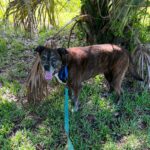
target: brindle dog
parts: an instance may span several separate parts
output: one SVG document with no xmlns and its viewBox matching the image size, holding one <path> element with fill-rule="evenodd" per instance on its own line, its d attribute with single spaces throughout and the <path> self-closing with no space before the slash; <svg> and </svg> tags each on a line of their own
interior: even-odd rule
<svg viewBox="0 0 150 150">
<path fill-rule="evenodd" d="M 47 48 L 43 46 L 39 46 L 34 50 L 38 52 L 39 52 L 41 58 L 41 62 L 45 70 L 46 71 L 50 72 L 51 76 L 53 76 L 58 73 L 63 64 L 68 66 L 68 72 L 69 74 L 67 83 L 66 83 L 69 89 L 74 96 L 73 100 L 75 107 L 76 111 L 78 108 L 78 97 L 82 86 L 82 82 L 86 80 L 99 74 L 103 73 L 110 86 L 110 91 L 115 91 L 117 96 L 118 101 L 121 93 L 121 84 L 126 72 L 128 68 L 132 76 L 136 79 L 141 81 L 143 80 L 138 74 L 134 66 L 130 55 L 127 51 L 120 47 L 116 45 L 110 44 L 103 44 L 99 45 L 95 45 L 83 47 L 75 47 L 66 49 L 62 48 L 54 49 Z"/>
</svg>

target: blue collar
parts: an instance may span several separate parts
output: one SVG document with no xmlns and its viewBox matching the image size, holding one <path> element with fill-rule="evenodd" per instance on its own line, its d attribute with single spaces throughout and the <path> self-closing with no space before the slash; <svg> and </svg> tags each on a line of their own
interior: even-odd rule
<svg viewBox="0 0 150 150">
<path fill-rule="evenodd" d="M 61 66 L 63 67 L 61 68 L 58 74 L 59 79 L 63 82 L 64 82 L 65 84 L 68 79 L 68 68 L 66 64 L 65 66 Z"/>
</svg>

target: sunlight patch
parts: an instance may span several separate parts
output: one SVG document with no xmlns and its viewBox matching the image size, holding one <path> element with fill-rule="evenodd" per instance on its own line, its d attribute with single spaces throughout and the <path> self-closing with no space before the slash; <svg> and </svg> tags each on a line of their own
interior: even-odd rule
<svg viewBox="0 0 150 150">
<path fill-rule="evenodd" d="M 10 140 L 11 140 L 11 148 L 14 149 L 24 149 L 35 150 L 35 148 L 32 143 L 30 139 L 28 138 L 27 133 L 26 131 L 19 131 L 13 136 L 12 136 Z"/>
<path fill-rule="evenodd" d="M 109 142 L 111 141 L 107 142 L 104 144 L 104 148 L 102 149 L 107 150 L 117 150 L 116 144 L 113 142 Z"/>
<path fill-rule="evenodd" d="M 125 136 L 117 143 L 119 149 L 123 148 L 124 149 L 140 149 L 140 148 L 142 145 L 144 141 L 142 143 L 141 139 L 140 141 L 138 137 L 132 134 L 133 135 Z"/>
<path fill-rule="evenodd" d="M 109 101 L 103 98 L 101 98 L 100 102 L 99 100 L 99 105 L 100 109 L 107 110 L 111 111 L 109 112 L 114 112 L 115 110 L 114 105 L 111 105 Z"/>
<path fill-rule="evenodd" d="M 6 87 L 2 87 L 0 93 L 0 98 L 6 100 L 10 102 L 15 101 L 15 102 L 18 101 L 17 97 L 12 93 L 10 89 Z"/>
</svg>

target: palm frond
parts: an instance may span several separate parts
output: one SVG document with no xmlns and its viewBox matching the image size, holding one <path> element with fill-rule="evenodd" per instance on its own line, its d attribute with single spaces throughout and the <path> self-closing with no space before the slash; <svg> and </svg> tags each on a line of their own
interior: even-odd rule
<svg viewBox="0 0 150 150">
<path fill-rule="evenodd" d="M 48 84 L 46 80 L 45 79 L 45 75 L 44 75 L 45 73 L 43 67 L 42 67 L 40 58 L 38 54 L 37 54 L 34 62 L 30 73 L 28 77 L 26 82 L 27 94 L 27 98 L 28 102 L 36 104 L 36 102 L 40 102 L 42 100 L 46 97 L 48 96 Z M 51 40 L 46 41 L 44 45 L 47 47 L 52 48 L 56 48 L 56 42 L 57 41 L 49 39 Z"/>
<path fill-rule="evenodd" d="M 55 16 L 54 9 L 55 11 L 55 5 L 54 0 L 18 0 L 13 0 L 11 1 L 10 1 L 5 13 L 5 17 L 3 18 L 8 19 L 12 14 L 13 16 L 13 20 L 15 25 L 20 26 L 22 26 L 25 30 L 29 32 L 34 33 L 34 30 L 38 28 L 36 27 L 41 24 L 42 21 L 45 25 L 48 20 L 48 25 L 50 25 L 50 24 L 54 26 L 56 25 Z M 43 14 L 45 15 L 40 15 Z"/>
<path fill-rule="evenodd" d="M 147 87 L 150 89 L 150 46 L 149 44 L 145 45 L 147 44 L 139 44 L 136 48 L 133 54 L 134 56 L 134 61 L 137 65 L 138 71 L 141 76 L 144 80 Z"/>
<path fill-rule="evenodd" d="M 128 24 L 133 21 L 133 20 L 137 14 L 137 13 L 141 13 L 142 9 L 141 11 L 142 6 L 145 11 L 147 9 L 147 5 L 145 4 L 147 4 L 145 0 L 138 1 L 134 0 L 127 0 L 121 1 L 123 0 L 118 0 L 116 4 L 114 1 L 113 7 L 114 7 L 111 11 L 111 16 L 110 21 L 111 27 L 112 29 L 116 28 L 116 24 L 120 23 L 119 24 L 119 26 L 117 26 L 117 28 L 120 32 L 124 32 L 123 31 L 127 24 Z M 147 14 L 143 15 L 144 16 Z"/>
<path fill-rule="evenodd" d="M 48 91 L 47 87 L 47 83 L 45 79 L 44 78 L 44 74 L 43 69 L 40 62 L 40 58 L 39 55 L 37 55 L 31 71 L 29 76 L 27 80 L 27 98 L 29 102 L 33 102 L 35 104 L 36 101 L 39 101 L 43 99 L 43 97 L 47 96 Z"/>
</svg>

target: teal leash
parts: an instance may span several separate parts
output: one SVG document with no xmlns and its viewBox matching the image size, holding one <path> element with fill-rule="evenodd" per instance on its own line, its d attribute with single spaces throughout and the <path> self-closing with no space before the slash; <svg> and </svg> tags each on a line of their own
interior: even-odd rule
<svg viewBox="0 0 150 150">
<path fill-rule="evenodd" d="M 65 87 L 65 96 L 64 111 L 64 117 L 65 117 L 64 121 L 65 131 L 67 135 L 68 145 L 68 150 L 74 150 L 73 144 L 72 143 L 69 137 L 69 102 L 68 89 L 69 88 Z"/>
<path fill-rule="evenodd" d="M 64 110 L 64 126 L 67 137 L 68 146 L 68 150 L 74 150 L 73 144 L 72 143 L 69 137 L 69 98 L 68 89 L 69 88 L 65 87 L 65 95 Z M 60 71 L 58 77 L 59 75 L 60 80 L 65 81 L 65 83 L 68 79 L 68 68 L 67 66 L 63 66 Z"/>
</svg>

